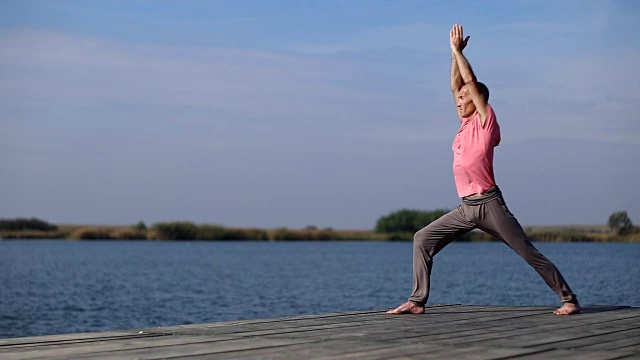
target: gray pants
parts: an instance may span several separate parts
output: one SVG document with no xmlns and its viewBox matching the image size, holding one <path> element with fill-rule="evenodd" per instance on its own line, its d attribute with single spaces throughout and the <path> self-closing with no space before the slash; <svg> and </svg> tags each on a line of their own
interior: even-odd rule
<svg viewBox="0 0 640 360">
<path fill-rule="evenodd" d="M 521 226 L 507 207 L 499 190 L 496 186 L 494 189 L 482 195 L 472 198 L 463 198 L 463 204 L 438 219 L 416 233 L 414 237 L 413 253 L 414 289 L 408 300 L 420 306 L 425 306 L 428 298 L 430 286 L 430 277 L 434 256 L 447 245 L 457 238 L 472 230 L 477 228 L 482 230 L 505 243 L 537 271 L 551 289 L 560 297 L 563 302 L 576 303 L 577 299 L 556 267 L 532 245 Z"/>
</svg>

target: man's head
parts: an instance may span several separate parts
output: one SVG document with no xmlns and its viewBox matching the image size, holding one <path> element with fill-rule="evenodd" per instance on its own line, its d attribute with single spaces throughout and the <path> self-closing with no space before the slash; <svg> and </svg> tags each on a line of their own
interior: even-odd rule
<svg viewBox="0 0 640 360">
<path fill-rule="evenodd" d="M 476 109 L 468 89 L 467 85 L 463 85 L 458 91 L 458 100 L 457 105 L 459 113 L 462 118 L 467 118 L 471 116 L 475 113 Z M 482 96 L 483 96 L 487 102 L 489 98 L 489 91 L 486 85 L 480 82 L 476 82 L 477 87 Z"/>
</svg>

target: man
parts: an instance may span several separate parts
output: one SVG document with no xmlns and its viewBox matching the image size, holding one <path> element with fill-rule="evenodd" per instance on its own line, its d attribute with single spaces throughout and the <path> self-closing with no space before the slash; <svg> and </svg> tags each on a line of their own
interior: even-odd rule
<svg viewBox="0 0 640 360">
<path fill-rule="evenodd" d="M 493 168 L 493 149 L 500 143 L 500 131 L 494 111 L 488 103 L 489 91 L 485 85 L 477 81 L 471 67 L 462 52 L 466 45 L 469 37 L 464 39 L 462 26 L 455 24 L 450 32 L 450 44 L 452 51 L 451 86 L 460 119 L 461 126 L 454 140 L 452 148 L 454 153 L 453 168 L 455 182 L 458 194 L 463 204 L 417 232 L 414 237 L 413 258 L 414 285 L 412 294 L 407 302 L 386 313 L 391 314 L 411 313 L 416 314 L 424 313 L 429 293 L 431 270 L 434 256 L 453 240 L 474 229 L 478 228 L 499 239 L 505 243 L 537 271 L 551 289 L 559 296 L 564 304 L 553 313 L 560 315 L 569 315 L 579 313 L 581 309 L 576 297 L 556 267 L 533 246 L 515 217 L 509 211 L 500 191 L 495 182 Z"/>
</svg>

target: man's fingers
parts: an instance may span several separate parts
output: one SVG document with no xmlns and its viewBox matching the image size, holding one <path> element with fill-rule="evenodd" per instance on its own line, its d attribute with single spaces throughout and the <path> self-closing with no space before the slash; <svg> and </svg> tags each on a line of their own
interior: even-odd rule
<svg viewBox="0 0 640 360">
<path fill-rule="evenodd" d="M 463 48 L 466 46 L 468 39 L 469 41 L 470 35 L 463 39 L 463 30 L 462 26 L 458 24 L 454 24 L 451 29 L 450 32 L 450 39 L 453 45 L 453 43 L 455 43 Z"/>
<path fill-rule="evenodd" d="M 460 49 L 462 50 L 466 48 L 468 41 L 470 37 L 471 36 L 467 36 L 461 43 L 460 45 Z"/>
</svg>

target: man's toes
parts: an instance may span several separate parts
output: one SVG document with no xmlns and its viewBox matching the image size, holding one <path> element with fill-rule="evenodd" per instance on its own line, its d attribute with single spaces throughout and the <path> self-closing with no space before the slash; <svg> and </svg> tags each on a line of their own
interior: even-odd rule
<svg viewBox="0 0 640 360">
<path fill-rule="evenodd" d="M 582 309 L 577 305 L 566 305 L 566 304 L 561 307 L 555 310 L 553 314 L 560 315 L 571 315 L 579 313 Z"/>
<path fill-rule="evenodd" d="M 554 314 L 559 315 L 567 315 L 568 313 L 568 311 L 566 309 L 560 308 L 555 311 L 554 310 Z"/>
<path fill-rule="evenodd" d="M 387 311 L 387 314 L 400 314 L 413 312 L 411 310 L 412 305 L 409 303 L 405 303 L 392 310 Z"/>
</svg>

